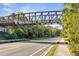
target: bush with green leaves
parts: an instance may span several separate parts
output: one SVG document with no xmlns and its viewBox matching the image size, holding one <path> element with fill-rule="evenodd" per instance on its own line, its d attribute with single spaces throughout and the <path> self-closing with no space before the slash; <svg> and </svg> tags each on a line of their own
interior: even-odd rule
<svg viewBox="0 0 79 59">
<path fill-rule="evenodd" d="M 70 48 L 71 51 L 77 55 L 79 55 L 79 26 L 78 28 L 79 24 L 79 14 L 78 9 L 79 7 L 75 7 L 78 5 L 79 5 L 79 4 L 74 4 L 76 3 L 72 4 L 67 4 L 66 9 L 65 7 L 63 14 L 64 12 L 63 17 L 63 19 L 61 20 L 63 28 L 63 29 L 62 33 L 64 37 L 66 40 L 67 41 L 68 41 Z M 71 9 L 67 8 L 68 6 L 72 8 Z"/>
<path fill-rule="evenodd" d="M 17 26 L 13 27 L 8 31 L 10 35 L 11 33 L 11 37 L 14 38 L 28 38 L 33 39 L 31 38 L 36 38 L 49 37 L 58 36 L 60 34 L 60 30 L 53 28 L 48 26 L 48 27 L 43 26 L 45 25 L 40 25 L 39 24 L 35 25 L 31 25 L 24 27 L 26 26 Z"/>
</svg>

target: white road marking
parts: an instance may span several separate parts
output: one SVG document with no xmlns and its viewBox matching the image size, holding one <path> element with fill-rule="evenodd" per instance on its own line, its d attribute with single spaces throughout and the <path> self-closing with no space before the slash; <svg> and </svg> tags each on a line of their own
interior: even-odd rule
<svg viewBox="0 0 79 59">
<path fill-rule="evenodd" d="M 29 56 L 32 56 L 44 49 L 50 45 L 48 45 L 38 50 Z"/>
<path fill-rule="evenodd" d="M 46 56 L 46 55 L 50 50 L 53 46 L 53 45 L 49 47 L 45 52 L 40 55 L 41 56 Z"/>
</svg>

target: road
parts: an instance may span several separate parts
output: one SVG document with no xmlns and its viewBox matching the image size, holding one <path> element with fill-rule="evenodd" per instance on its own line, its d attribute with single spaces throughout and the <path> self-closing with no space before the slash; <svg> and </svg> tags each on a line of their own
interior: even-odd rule
<svg viewBox="0 0 79 59">
<path fill-rule="evenodd" d="M 42 44 L 42 43 L 36 43 L 36 42 L 41 41 L 42 42 L 42 40 L 37 40 L 35 41 L 35 40 L 30 42 L 15 42 L 15 43 L 6 43 L 6 44 L 0 44 L 0 56 L 39 56 L 42 55 L 51 46 L 51 44 Z M 55 39 L 57 39 L 57 38 L 50 38 L 49 40 L 43 40 L 44 43 L 46 41 L 46 42 L 52 42 L 55 41 Z M 35 42 L 35 43 L 34 42 Z"/>
</svg>

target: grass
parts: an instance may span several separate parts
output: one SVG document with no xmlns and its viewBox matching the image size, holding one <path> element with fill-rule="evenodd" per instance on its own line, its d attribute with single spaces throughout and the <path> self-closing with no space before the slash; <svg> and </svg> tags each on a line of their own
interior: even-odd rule
<svg viewBox="0 0 79 59">
<path fill-rule="evenodd" d="M 74 56 L 75 54 L 71 51 L 74 49 L 70 47 L 72 46 L 68 44 L 68 48 L 70 53 L 70 55 Z"/>
<path fill-rule="evenodd" d="M 56 44 L 53 46 L 52 47 L 48 53 L 47 52 L 47 56 L 53 56 L 58 45 Z"/>
<path fill-rule="evenodd" d="M 59 44 L 56 44 L 52 45 L 50 50 L 48 51 L 47 56 L 53 56 L 58 45 Z M 57 39 L 57 43 L 58 42 L 62 39 Z"/>
<path fill-rule="evenodd" d="M 71 45 L 68 45 L 69 50 L 71 55 L 74 56 L 79 56 L 79 44 L 75 44 L 75 47 Z"/>
</svg>

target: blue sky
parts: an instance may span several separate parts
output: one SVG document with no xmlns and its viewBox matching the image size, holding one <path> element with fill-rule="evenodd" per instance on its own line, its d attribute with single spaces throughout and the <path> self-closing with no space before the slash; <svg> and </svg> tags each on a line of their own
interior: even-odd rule
<svg viewBox="0 0 79 59">
<path fill-rule="evenodd" d="M 6 16 L 11 14 L 12 13 L 24 12 L 28 12 L 39 11 L 47 11 L 58 10 L 62 10 L 64 6 L 63 4 L 59 3 L 47 3 L 49 4 L 45 3 L 35 3 L 37 4 L 33 3 L 1 3 L 0 6 L 0 16 Z"/>
</svg>

